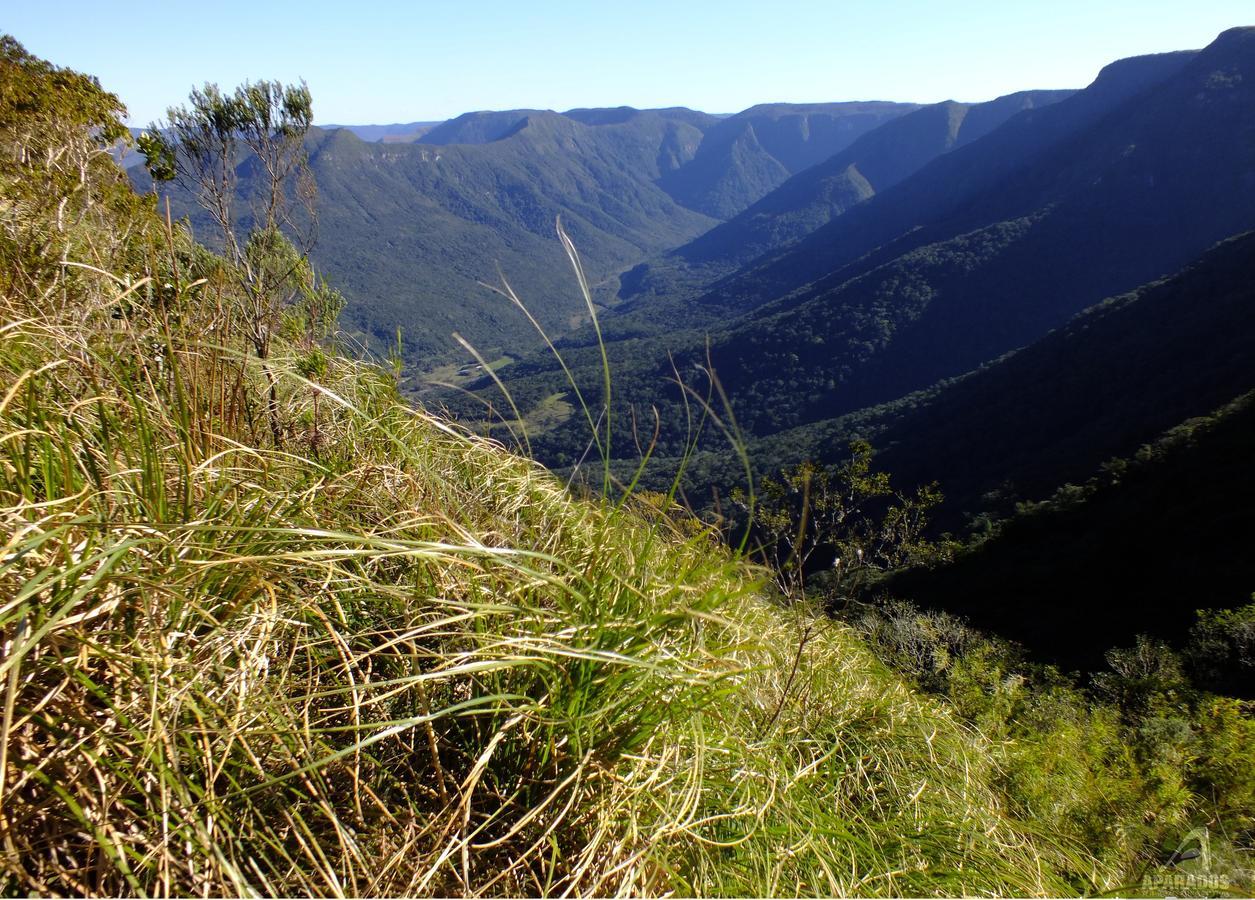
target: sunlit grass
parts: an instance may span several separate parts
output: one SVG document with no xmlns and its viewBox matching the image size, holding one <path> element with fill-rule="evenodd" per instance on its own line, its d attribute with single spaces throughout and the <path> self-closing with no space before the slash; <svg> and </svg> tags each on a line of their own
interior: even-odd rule
<svg viewBox="0 0 1255 900">
<path fill-rule="evenodd" d="M 759 576 L 704 533 L 635 500 L 620 508 L 575 501 L 541 468 L 401 404 L 379 371 L 337 358 L 319 385 L 297 377 L 298 352 L 280 360 L 287 442 L 268 447 L 258 412 L 263 382 L 245 355 L 167 328 L 165 317 L 134 310 L 113 319 L 122 288 L 98 275 L 80 307 L 33 317 L 8 300 L 0 447 L 4 655 L 5 854 L 11 889 L 85 893 L 794 893 L 1039 892 L 1057 888 L 1033 843 L 1001 814 L 978 738 L 888 676 L 846 632 L 766 605 Z M 199 321 L 209 307 L 206 284 L 179 293 L 179 317 Z"/>
</svg>

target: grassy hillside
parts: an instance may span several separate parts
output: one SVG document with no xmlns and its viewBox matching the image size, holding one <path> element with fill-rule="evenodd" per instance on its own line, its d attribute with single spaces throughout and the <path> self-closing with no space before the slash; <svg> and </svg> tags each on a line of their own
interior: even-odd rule
<svg viewBox="0 0 1255 900">
<path fill-rule="evenodd" d="M 724 550 L 714 534 L 671 510 L 665 498 L 576 500 L 540 467 L 402 404 L 390 374 L 343 358 L 302 331 L 294 310 L 265 363 L 251 354 L 236 273 L 132 192 L 105 149 L 121 129 L 119 103 L 84 77 L 40 63 L 6 37 L 0 48 L 0 520 L 4 520 L 0 742 L 0 886 L 6 894 L 121 895 L 977 894 L 1062 894 L 1134 883 L 1157 860 L 1159 841 L 1212 808 L 1182 780 L 1155 775 L 1130 756 L 1111 714 L 1069 705 L 1073 725 L 1031 738 L 987 737 L 943 701 L 919 693 L 885 667 L 851 629 L 772 601 L 767 575 Z"/>
</svg>

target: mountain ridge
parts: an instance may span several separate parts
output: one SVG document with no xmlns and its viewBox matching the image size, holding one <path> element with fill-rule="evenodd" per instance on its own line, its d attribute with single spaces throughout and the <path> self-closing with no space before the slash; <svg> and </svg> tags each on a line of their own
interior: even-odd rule
<svg viewBox="0 0 1255 900">
<path fill-rule="evenodd" d="M 1074 91 L 1023 91 L 980 104 L 966 104 L 949 101 L 921 107 L 863 135 L 845 149 L 795 175 L 731 219 L 666 254 L 660 261 L 643 263 L 624 275 L 619 297 L 629 304 L 649 304 L 652 299 L 641 294 L 670 294 L 668 306 L 677 308 L 694 289 L 689 284 L 715 281 L 735 269 L 803 237 L 877 193 L 895 185 L 934 158 L 983 136 L 1018 112 L 1067 99 Z M 662 277 L 654 270 L 663 267 Z M 710 306 L 699 302 L 698 309 Z"/>
<path fill-rule="evenodd" d="M 709 228 L 714 220 L 677 202 L 661 185 L 694 162 L 708 130 L 736 118 L 711 116 L 683 109 L 619 110 L 522 110 L 466 114 L 436 126 L 413 141 L 363 143 L 349 128 L 310 131 L 309 155 L 320 190 L 320 239 L 314 258 L 343 289 L 349 301 L 345 320 L 366 346 L 378 352 L 395 345 L 397 328 L 402 330 L 403 354 L 413 367 L 428 369 L 465 356 L 452 334 L 458 332 L 488 355 L 515 354 L 543 344 L 524 315 L 480 286 L 505 272 L 548 331 L 559 335 L 587 318 L 587 308 L 566 277 L 565 255 L 553 229 L 559 215 L 579 247 L 601 300 L 611 298 L 614 275 L 649 255 L 684 242 Z M 842 110 L 859 119 L 843 131 L 833 124 L 826 140 L 843 140 L 908 106 L 858 103 L 807 106 L 807 121 L 835 121 Z M 170 189 L 178 213 L 191 215 L 207 238 L 213 231 L 190 198 Z M 756 120 L 783 117 L 795 125 L 799 119 L 786 104 L 755 111 Z M 248 165 L 240 166 L 240 195 L 251 191 Z M 134 182 L 144 190 L 151 185 L 142 169 L 132 168 Z M 739 186 L 742 196 L 767 187 Z M 776 143 L 803 138 L 783 133 Z"/>
<path fill-rule="evenodd" d="M 713 305 L 704 315 L 727 314 L 731 321 L 709 335 L 688 335 L 674 318 L 668 346 L 683 370 L 712 363 L 744 429 L 757 436 L 884 402 L 964 372 L 1038 337 L 1093 303 L 1179 269 L 1215 242 L 1255 225 L 1255 141 L 1247 140 L 1255 121 L 1254 78 L 1218 84 L 1210 77 L 1215 67 L 1253 74 L 1252 29 L 1204 50 L 1124 62 L 1108 67 L 1091 88 L 1046 108 L 1026 111 L 975 142 L 936 159 L 911 177 L 833 220 L 771 262 L 755 264 L 712 289 L 700 302 Z M 815 246 L 842 235 L 842 255 L 880 239 L 863 226 L 887 208 L 896 239 L 795 289 L 791 285 L 813 274 Z M 976 170 L 981 176 L 957 205 L 936 175 Z M 651 367 L 660 378 L 671 370 L 664 350 L 644 354 L 636 347 L 634 367 Z M 761 303 L 739 319 L 733 318 L 739 296 L 726 286 L 737 281 Z M 769 291 L 762 282 L 772 266 L 786 271 L 784 283 Z M 1018 162 L 1002 154 L 1016 144 L 1030 149 Z M 906 202 L 923 190 L 922 213 Z M 632 396 L 646 407 L 658 397 Z M 1051 141 L 1030 138 L 1044 128 Z M 917 218 L 940 207 L 937 219 Z"/>
</svg>

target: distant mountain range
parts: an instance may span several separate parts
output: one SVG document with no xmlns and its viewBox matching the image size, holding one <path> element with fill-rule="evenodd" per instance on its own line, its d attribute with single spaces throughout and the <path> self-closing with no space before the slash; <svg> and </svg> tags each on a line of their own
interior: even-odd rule
<svg viewBox="0 0 1255 900">
<path fill-rule="evenodd" d="M 797 173 L 826 159 L 864 133 L 917 107 L 913 104 L 881 102 L 848 102 L 819 104 L 763 104 L 732 115 L 716 115 L 681 107 L 645 110 L 628 107 L 574 109 L 557 114 L 587 126 L 626 125 L 653 116 L 689 126 L 692 131 L 675 133 L 659 155 L 660 186 L 680 204 L 716 218 L 728 218 Z M 486 144 L 510 138 L 535 118 L 556 115 L 550 110 L 517 110 L 470 112 L 444 122 L 418 122 L 401 125 L 323 126 L 328 130 L 342 128 L 367 141 L 424 143 L 433 145 Z"/>
<path fill-rule="evenodd" d="M 603 300 L 613 300 L 619 272 L 709 230 L 722 211 L 734 212 L 753 202 L 801 168 L 826 158 L 879 125 L 916 108 L 913 104 L 837 103 L 764 106 L 721 117 L 686 109 L 638 110 L 627 108 L 572 110 L 563 114 L 538 109 L 469 113 L 444 123 L 313 129 L 307 144 L 319 191 L 320 238 L 314 260 L 350 299 L 345 321 L 377 349 L 393 342 L 400 327 L 407 358 L 421 369 L 465 355 L 450 336 L 456 330 L 488 354 L 516 353 L 542 344 L 526 317 L 477 283 L 496 281 L 499 266 L 547 329 L 562 334 L 588 317 L 555 234 L 555 220 L 561 215 Z M 198 220 L 196 205 L 175 193 L 176 208 Z M 240 167 L 242 193 L 249 190 L 247 165 Z M 131 169 L 139 185 L 147 187 L 143 170 Z"/>
<path fill-rule="evenodd" d="M 1226 413 L 1198 444 L 1161 441 L 1255 388 L 1255 161 L 1255 27 L 1227 30 L 1205 49 L 1124 60 L 1110 65 L 1082 92 L 1017 95 L 986 105 L 939 104 L 902 115 L 789 180 L 726 222 L 622 275 L 619 304 L 601 317 L 614 376 L 615 470 L 629 474 L 641 452 L 642 434 L 658 434 L 644 483 L 663 487 L 681 464 L 695 400 L 670 384 L 678 374 L 704 395 L 706 368 L 716 371 L 753 465 L 761 475 L 806 459 L 837 463 L 852 438 L 872 439 L 884 467 L 911 485 L 937 480 L 947 497 L 937 525 L 955 531 L 1010 516 L 1007 532 L 957 563 L 953 575 L 896 580 L 894 590 L 943 607 L 969 612 L 997 630 L 1032 639 L 1035 603 L 1067 589 L 1073 614 L 1102 607 L 1089 642 L 1063 661 L 1089 665 L 1100 650 L 1130 635 L 1133 607 L 1142 604 L 1150 629 L 1180 627 L 1195 606 L 1241 604 L 1255 589 L 1255 562 L 1236 548 L 1255 542 L 1255 520 L 1228 506 L 1224 496 L 1245 496 L 1232 461 L 1251 449 L 1248 403 Z M 1119 576 L 1089 577 L 1101 559 L 1153 570 L 1164 540 L 1131 540 L 1131 516 L 1150 529 L 1155 496 L 1183 510 L 1164 519 L 1185 560 L 1156 588 L 1110 597 Z M 1050 540 L 1083 521 L 1084 562 L 1059 567 L 1072 575 L 1005 607 L 1013 575 L 1028 553 L 1053 560 Z M 710 429 L 687 464 L 686 488 L 696 503 L 745 479 L 718 429 Z M 560 370 L 541 353 L 499 371 L 523 409 L 572 400 Z M 533 452 L 556 468 L 572 465 L 588 447 L 588 424 L 575 415 L 531 435 Z M 601 402 L 599 352 L 584 328 L 559 345 L 593 409 Z M 1093 480 L 1082 505 L 1051 505 L 1026 524 L 1016 524 L 1016 506 Z M 1109 474 L 1172 445 L 1169 462 L 1139 463 L 1126 493 Z M 1199 594 L 1169 615 L 1156 615 L 1205 571 L 1219 575 L 1194 582 Z M 495 386 L 472 385 L 499 404 Z M 1060 651 L 1058 633 L 1042 641 Z"/>
<path fill-rule="evenodd" d="M 1021 111 L 1048 105 L 1071 96 L 1074 91 L 1027 91 L 980 104 L 965 104 L 949 101 L 920 108 L 862 136 L 844 150 L 792 176 L 785 183 L 727 221 L 658 260 L 638 266 L 624 275 L 620 297 L 638 302 L 643 295 L 650 296 L 652 309 L 643 316 L 626 318 L 647 321 L 651 312 L 656 317 L 659 304 L 651 298 L 672 296 L 685 306 L 696 287 L 710 284 L 759 257 L 804 236 L 876 194 L 898 183 L 938 156 L 978 139 Z"/>
<path fill-rule="evenodd" d="M 648 328 L 616 332 L 616 316 L 607 316 L 603 330 L 625 339 L 610 354 L 620 366 L 620 401 L 662 411 L 663 423 L 683 421 L 680 398 L 656 386 L 673 371 L 713 363 L 742 427 L 753 435 L 766 435 L 886 402 L 958 375 L 1038 338 L 1095 302 L 1178 270 L 1218 241 L 1255 225 L 1255 30 L 1229 31 L 1204 51 L 1128 60 L 1106 68 L 1091 87 L 1053 105 L 1024 111 L 983 137 L 941 156 L 807 235 L 740 268 L 711 286 L 662 305 L 654 325 L 666 333 L 652 338 Z M 517 370 L 533 378 L 552 365 L 539 359 Z M 649 301 L 628 306 L 633 321 L 650 318 Z M 680 308 L 692 309 L 693 331 L 684 331 Z"/>
<path fill-rule="evenodd" d="M 438 121 L 425 121 L 382 125 L 348 125 L 328 124 L 321 126 L 325 130 L 345 129 L 351 132 L 364 141 L 390 143 L 406 143 L 415 141 L 442 123 Z"/>
</svg>

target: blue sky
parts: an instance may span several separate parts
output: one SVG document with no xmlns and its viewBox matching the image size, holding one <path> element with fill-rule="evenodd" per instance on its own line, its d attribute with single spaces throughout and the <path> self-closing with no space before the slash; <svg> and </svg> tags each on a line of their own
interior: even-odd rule
<svg viewBox="0 0 1255 900">
<path fill-rule="evenodd" d="M 477 109 L 684 105 L 712 112 L 732 112 L 760 102 L 877 99 L 931 102 L 947 99 L 976 101 L 1027 88 L 1082 87 L 1107 61 L 1131 55 L 1204 46 L 1226 27 L 1255 23 L 1252 0 L 1055 0 L 1048 2 L 949 0 L 775 0 L 641 0 L 637 2 L 504 0 L 381 0 L 353 3 L 214 0 L 210 2 L 114 3 L 103 0 L 9 0 L 0 24 L 36 55 L 96 75 L 129 106 L 132 124 L 144 125 L 206 80 L 229 87 L 251 78 L 307 79 L 315 100 L 316 121 L 356 124 L 436 120 Z"/>
</svg>

